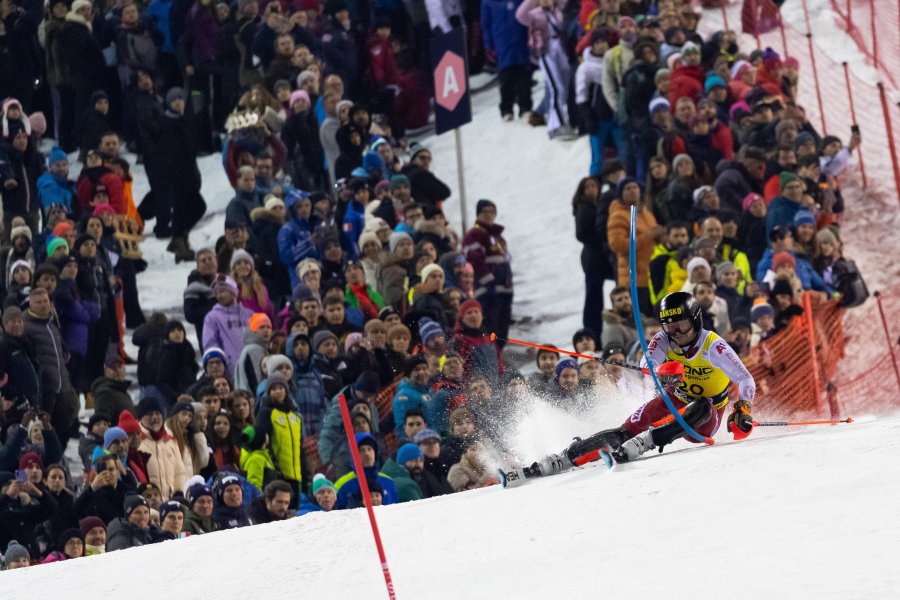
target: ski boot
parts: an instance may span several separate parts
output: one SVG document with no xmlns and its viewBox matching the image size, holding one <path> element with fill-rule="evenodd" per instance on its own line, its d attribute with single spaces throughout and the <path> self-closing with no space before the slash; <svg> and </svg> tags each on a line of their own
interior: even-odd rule
<svg viewBox="0 0 900 600">
<path fill-rule="evenodd" d="M 574 465 L 565 451 L 558 454 L 550 454 L 532 465 L 532 472 L 536 469 L 540 476 L 547 476 L 557 474 L 571 469 Z"/>
<path fill-rule="evenodd" d="M 613 457 L 617 463 L 621 463 L 628 462 L 637 458 L 646 452 L 655 448 L 652 433 L 654 428 L 651 428 L 646 431 L 637 435 L 626 441 L 617 449 L 613 453 Z"/>
</svg>

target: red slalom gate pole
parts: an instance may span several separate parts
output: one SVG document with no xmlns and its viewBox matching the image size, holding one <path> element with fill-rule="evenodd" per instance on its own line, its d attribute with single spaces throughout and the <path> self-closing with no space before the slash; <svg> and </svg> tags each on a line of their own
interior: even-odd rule
<svg viewBox="0 0 900 600">
<path fill-rule="evenodd" d="M 875 68 L 878 69 L 878 50 L 876 32 L 876 25 L 875 2 L 874 0 L 869 0 L 870 8 L 870 23 L 872 42 L 872 54 Z"/>
<path fill-rule="evenodd" d="M 396 597 L 387 561 L 374 512 L 369 489 L 364 470 L 359 453 L 345 396 L 341 394 L 338 399 L 348 444 L 350 449 L 356 474 L 360 485 L 360 489 L 367 511 L 374 539 L 381 563 L 389 600 L 396 600 Z"/>
<path fill-rule="evenodd" d="M 814 50 L 814 46 L 811 32 L 807 34 L 808 46 L 810 55 L 815 87 L 816 89 L 817 102 L 820 113 L 820 118 L 822 126 L 822 132 L 827 134 L 827 129 L 823 104 Z"/>
<path fill-rule="evenodd" d="M 893 171 L 896 191 L 900 192 L 900 164 L 898 164 L 898 159 L 890 115 L 890 108 L 888 104 L 885 88 L 883 83 L 879 82 L 878 84 L 887 134 L 887 138 L 893 166 Z M 898 193 L 898 200 L 900 200 L 900 193 Z"/>
<path fill-rule="evenodd" d="M 891 337 L 883 308 L 881 297 L 881 292 L 875 292 L 875 297 L 888 346 L 890 354 L 891 361 L 897 382 L 898 386 L 898 390 L 900 390 L 900 372 L 894 352 L 893 344 L 891 342 Z"/>
<path fill-rule="evenodd" d="M 816 91 L 818 107 L 819 108 L 823 134 L 827 133 L 827 130 L 819 80 L 813 44 L 811 28 L 808 10 L 807 0 L 803 0 L 802 3 L 807 34 L 808 46 Z"/>
<path fill-rule="evenodd" d="M 852 122 L 858 124 L 856 116 L 852 90 L 849 74 L 848 64 L 846 61 L 842 63 L 847 91 Z M 856 151 L 858 152 L 860 167 L 861 177 L 864 190 L 867 189 L 867 180 L 862 152 L 860 147 L 857 147 Z"/>
</svg>

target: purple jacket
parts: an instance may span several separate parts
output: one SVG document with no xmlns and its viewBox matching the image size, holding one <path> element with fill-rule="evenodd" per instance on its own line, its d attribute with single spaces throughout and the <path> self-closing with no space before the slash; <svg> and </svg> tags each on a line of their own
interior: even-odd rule
<svg viewBox="0 0 900 600">
<path fill-rule="evenodd" d="M 100 307 L 97 303 L 81 299 L 77 291 L 74 280 L 60 279 L 53 296 L 53 302 L 59 318 L 60 330 L 70 352 L 85 356 L 88 349 L 88 343 L 89 325 L 99 319 L 101 315 Z"/>
<path fill-rule="evenodd" d="M 218 31 L 218 24 L 212 10 L 197 3 L 192 7 L 187 19 L 187 30 L 188 40 L 184 41 L 190 46 L 190 53 L 189 60 L 195 67 L 204 68 L 216 67 L 216 39 Z"/>
<path fill-rule="evenodd" d="M 237 302 L 233 305 L 227 308 L 218 303 L 208 312 L 204 319 L 203 332 L 203 348 L 204 352 L 211 347 L 217 347 L 223 350 L 226 356 L 227 363 L 226 367 L 229 380 L 233 377 L 234 367 L 238 361 L 243 347 L 243 335 L 249 325 L 249 319 L 254 313 Z"/>
</svg>

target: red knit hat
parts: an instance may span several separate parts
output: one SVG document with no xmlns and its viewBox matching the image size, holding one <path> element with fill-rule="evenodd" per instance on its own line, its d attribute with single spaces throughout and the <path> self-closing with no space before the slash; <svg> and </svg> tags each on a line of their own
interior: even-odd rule
<svg viewBox="0 0 900 600">
<path fill-rule="evenodd" d="M 140 427 L 139 423 L 131 413 L 131 412 L 126 409 L 120 413 L 118 421 L 118 426 L 128 434 L 136 434 L 140 432 Z"/>
<path fill-rule="evenodd" d="M 482 305 L 477 300 L 473 299 L 468 299 L 460 305 L 459 314 L 460 319 L 469 311 L 475 309 L 483 312 Z"/>
<path fill-rule="evenodd" d="M 780 251 L 775 254 L 772 259 L 772 270 L 777 273 L 778 270 L 781 266 L 788 265 L 796 269 L 796 260 L 793 255 L 786 251 Z"/>
<path fill-rule="evenodd" d="M 42 470 L 44 466 L 42 458 L 37 452 L 30 451 L 25 453 L 20 457 L 18 465 L 20 470 L 24 470 L 28 466 L 32 464 L 37 464 Z"/>
</svg>

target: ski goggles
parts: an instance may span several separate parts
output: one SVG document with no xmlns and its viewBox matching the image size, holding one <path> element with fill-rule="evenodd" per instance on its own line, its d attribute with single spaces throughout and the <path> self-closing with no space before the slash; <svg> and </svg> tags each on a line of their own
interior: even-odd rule
<svg viewBox="0 0 900 600">
<path fill-rule="evenodd" d="M 663 331 L 669 335 L 684 335 L 689 333 L 692 331 L 693 327 L 690 321 L 685 320 L 676 321 L 662 324 Z"/>
</svg>

